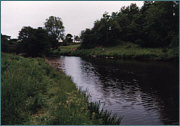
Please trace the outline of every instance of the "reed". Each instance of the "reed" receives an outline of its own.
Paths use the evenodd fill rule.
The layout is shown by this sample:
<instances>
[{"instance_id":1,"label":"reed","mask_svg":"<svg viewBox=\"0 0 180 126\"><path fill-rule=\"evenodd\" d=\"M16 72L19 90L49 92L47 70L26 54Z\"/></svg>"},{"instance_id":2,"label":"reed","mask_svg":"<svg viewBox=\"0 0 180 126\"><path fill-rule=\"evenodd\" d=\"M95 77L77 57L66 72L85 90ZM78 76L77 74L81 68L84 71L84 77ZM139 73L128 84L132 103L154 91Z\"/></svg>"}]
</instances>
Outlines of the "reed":
<instances>
[{"instance_id":1,"label":"reed","mask_svg":"<svg viewBox=\"0 0 180 126\"><path fill-rule=\"evenodd\" d=\"M96 116L94 117L100 120L101 120L102 124L105 125L120 125L121 121L123 118L124 117L119 117L118 119L116 114L112 115L112 113L107 111L103 106L100 110L100 101L98 102L93 102L89 103L88 108L89 109L91 114L93 115L91 116Z\"/></svg>"}]
</instances>

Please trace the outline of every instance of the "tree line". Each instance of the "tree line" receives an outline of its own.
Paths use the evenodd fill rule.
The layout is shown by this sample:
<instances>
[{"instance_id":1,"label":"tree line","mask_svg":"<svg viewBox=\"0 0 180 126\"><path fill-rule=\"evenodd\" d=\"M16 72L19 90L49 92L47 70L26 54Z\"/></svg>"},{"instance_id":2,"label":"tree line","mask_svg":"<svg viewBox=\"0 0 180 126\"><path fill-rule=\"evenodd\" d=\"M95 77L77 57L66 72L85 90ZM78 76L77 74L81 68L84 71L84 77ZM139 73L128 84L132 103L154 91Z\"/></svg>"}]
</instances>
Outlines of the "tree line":
<instances>
[{"instance_id":1,"label":"tree line","mask_svg":"<svg viewBox=\"0 0 180 126\"><path fill-rule=\"evenodd\" d=\"M97 46L112 46L117 44L121 41L128 41L133 43L138 44L143 47L166 47L168 46L173 47L179 45L179 1L144 1L143 7L139 8L136 4L132 4L126 7L122 7L119 12L113 12L110 16L106 11L100 20L96 20L92 29L86 29L81 32L81 39L82 41L81 48L93 48Z\"/></svg>"},{"instance_id":2,"label":"tree line","mask_svg":"<svg viewBox=\"0 0 180 126\"><path fill-rule=\"evenodd\" d=\"M97 46L113 46L118 44L122 41L126 41L138 44L143 47L175 47L179 46L179 1L144 1L144 5L140 8L135 4L132 3L131 5L126 7L122 7L119 12L113 12L110 16L106 11L100 20L95 20L93 28L81 31L81 36L74 36L75 41L81 41L81 48L93 48ZM44 27L33 28L29 26L24 27L20 30L19 34L18 39L13 39L9 36L1 34L1 48L2 52L9 52L24 53L28 55L33 57L37 56L48 55L49 51L53 49L57 49L61 45L70 45L73 41L73 37L70 33L65 36L64 31L64 27L61 18L53 16L50 16L44 24ZM63 43L58 42L60 39Z\"/></svg>"},{"instance_id":3,"label":"tree line","mask_svg":"<svg viewBox=\"0 0 180 126\"><path fill-rule=\"evenodd\" d=\"M28 56L36 57L37 56L48 55L48 53L51 49L55 49L58 48L59 45L67 45L72 43L73 41L73 37L69 32L65 37L64 30L65 32L64 27L61 18L53 16L50 16L46 21L44 24L44 27L33 28L29 26L26 26L21 29L18 36L18 39L11 39L11 37L6 35L1 34L1 43L2 49L1 47L2 52L8 52L13 53L11 52L19 53L23 53L27 55ZM74 36L74 39L75 41L79 41L79 36ZM64 43L60 43L59 41L60 40Z\"/></svg>"}]
</instances>

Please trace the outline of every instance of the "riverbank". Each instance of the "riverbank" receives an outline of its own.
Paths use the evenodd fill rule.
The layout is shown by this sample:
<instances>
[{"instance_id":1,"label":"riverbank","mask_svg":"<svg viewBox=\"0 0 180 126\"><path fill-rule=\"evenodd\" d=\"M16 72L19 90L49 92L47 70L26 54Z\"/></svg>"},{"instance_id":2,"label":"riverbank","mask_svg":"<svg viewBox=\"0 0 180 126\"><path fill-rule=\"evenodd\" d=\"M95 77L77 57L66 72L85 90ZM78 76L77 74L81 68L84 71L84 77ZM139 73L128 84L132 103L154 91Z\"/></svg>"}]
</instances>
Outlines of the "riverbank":
<instances>
[{"instance_id":1,"label":"riverbank","mask_svg":"<svg viewBox=\"0 0 180 126\"><path fill-rule=\"evenodd\" d=\"M98 47L91 49L78 49L79 46L80 48L80 44L67 46L61 46L57 49L56 50L52 50L50 53L51 56L67 55L74 56L81 56L92 57L105 58L109 58L128 59L147 60L153 60L172 61L179 61L179 47L171 48L143 48L135 44L127 42L123 42L119 44L119 45L111 47Z\"/></svg>"},{"instance_id":2,"label":"riverbank","mask_svg":"<svg viewBox=\"0 0 180 126\"><path fill-rule=\"evenodd\" d=\"M9 54L2 53L1 62L1 111L1 121L2 125L39 125L80 125L101 125L110 124L108 125L120 124L121 120L120 117L117 121L115 116L110 117L110 113L105 110L99 111L99 103L88 103L88 97L85 92L83 92L77 88L70 78L63 73L63 71L57 71L53 69L53 67L46 63L44 59L38 58L25 58L20 56Z\"/></svg>"}]
</instances>

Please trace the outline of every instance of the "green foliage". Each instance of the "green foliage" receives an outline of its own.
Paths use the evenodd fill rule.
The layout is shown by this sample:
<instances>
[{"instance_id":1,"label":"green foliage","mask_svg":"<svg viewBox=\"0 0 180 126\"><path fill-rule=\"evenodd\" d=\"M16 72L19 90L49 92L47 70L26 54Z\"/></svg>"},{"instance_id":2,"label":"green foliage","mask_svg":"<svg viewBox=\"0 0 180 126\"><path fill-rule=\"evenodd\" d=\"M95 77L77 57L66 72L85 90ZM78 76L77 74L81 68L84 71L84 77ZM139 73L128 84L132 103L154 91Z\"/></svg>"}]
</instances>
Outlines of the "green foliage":
<instances>
[{"instance_id":1,"label":"green foliage","mask_svg":"<svg viewBox=\"0 0 180 126\"><path fill-rule=\"evenodd\" d=\"M73 37L69 32L66 36L66 37L63 41L64 46L69 45L67 44L72 44L73 40L72 37Z\"/></svg>"},{"instance_id":2,"label":"green foliage","mask_svg":"<svg viewBox=\"0 0 180 126\"><path fill-rule=\"evenodd\" d=\"M6 35L2 35L1 33L1 51L4 52L9 52L10 53L17 52L17 39L11 39L11 37Z\"/></svg>"},{"instance_id":3,"label":"green foliage","mask_svg":"<svg viewBox=\"0 0 180 126\"><path fill-rule=\"evenodd\" d=\"M178 43L178 37L179 33L178 29L179 25L179 2L171 1L145 1L143 6L139 9L136 4L130 4L132 5L126 7L122 7L120 11L118 12L113 12L111 16L109 14L105 12L100 20L95 21L94 26L92 29L87 29L81 32L81 37L82 43L81 48L87 49L89 48L93 48L97 46L112 46L117 45L119 40L127 41L138 44L143 47L156 47L179 46Z\"/></svg>"},{"instance_id":4,"label":"green foliage","mask_svg":"<svg viewBox=\"0 0 180 126\"><path fill-rule=\"evenodd\" d=\"M51 48L56 49L59 45L58 40L63 39L64 33L64 27L62 22L60 18L58 17L56 17L50 16L48 20L47 18L45 24L45 29L39 27L36 29L29 26L25 27L22 28L19 33L18 40L16 39L10 39L10 36L2 35L1 33L2 41L2 51L4 52L8 52L12 53L13 52L20 53L24 53L28 56L36 57L39 56L46 56Z\"/></svg>"},{"instance_id":5,"label":"green foliage","mask_svg":"<svg viewBox=\"0 0 180 126\"><path fill-rule=\"evenodd\" d=\"M80 41L80 37L79 36L75 36L74 40L78 42Z\"/></svg>"},{"instance_id":6,"label":"green foliage","mask_svg":"<svg viewBox=\"0 0 180 126\"><path fill-rule=\"evenodd\" d=\"M61 18L53 16L50 16L47 20L46 18L45 27L46 29L50 35L56 36L57 41L58 40L63 39L64 33L64 28L63 23L61 19Z\"/></svg>"},{"instance_id":7,"label":"green foliage","mask_svg":"<svg viewBox=\"0 0 180 126\"><path fill-rule=\"evenodd\" d=\"M1 33L1 48L2 52L8 52L9 42L10 36L2 35Z\"/></svg>"},{"instance_id":8,"label":"green foliage","mask_svg":"<svg viewBox=\"0 0 180 126\"><path fill-rule=\"evenodd\" d=\"M59 44L59 43L55 34L49 34L48 37L48 41L53 49L57 49Z\"/></svg>"},{"instance_id":9,"label":"green foliage","mask_svg":"<svg viewBox=\"0 0 180 126\"><path fill-rule=\"evenodd\" d=\"M46 22L44 23L46 31L48 32L49 39L48 39L51 44L51 47L54 49L58 48L59 44L58 42L60 39L64 41L64 28L63 23L61 19L61 18L53 16L50 16L47 20L46 18Z\"/></svg>"},{"instance_id":10,"label":"green foliage","mask_svg":"<svg viewBox=\"0 0 180 126\"><path fill-rule=\"evenodd\" d=\"M45 55L47 54L51 46L50 40L49 40L50 38L48 38L48 34L47 34L46 30L43 29L39 27L38 29L34 29L30 27L23 27L19 33L19 38L18 36L19 44L20 52L26 53L29 56L36 57L34 56L39 56L44 54ZM51 38L51 43L53 41Z\"/></svg>"},{"instance_id":11,"label":"green foliage","mask_svg":"<svg viewBox=\"0 0 180 126\"><path fill-rule=\"evenodd\" d=\"M161 2L157 1L158 2L154 2L145 13L144 24L144 30L142 30L146 33L145 35L147 42L148 43L144 46L153 47L162 47L170 45L171 39L172 41L172 36L168 36L171 35L168 33L173 32L174 32L173 36L174 35L178 34L178 32L175 33L174 31L175 29L173 25L176 24L177 24L177 20L175 20L175 16L173 15L174 11L174 7L175 3L172 1Z\"/></svg>"}]
</instances>

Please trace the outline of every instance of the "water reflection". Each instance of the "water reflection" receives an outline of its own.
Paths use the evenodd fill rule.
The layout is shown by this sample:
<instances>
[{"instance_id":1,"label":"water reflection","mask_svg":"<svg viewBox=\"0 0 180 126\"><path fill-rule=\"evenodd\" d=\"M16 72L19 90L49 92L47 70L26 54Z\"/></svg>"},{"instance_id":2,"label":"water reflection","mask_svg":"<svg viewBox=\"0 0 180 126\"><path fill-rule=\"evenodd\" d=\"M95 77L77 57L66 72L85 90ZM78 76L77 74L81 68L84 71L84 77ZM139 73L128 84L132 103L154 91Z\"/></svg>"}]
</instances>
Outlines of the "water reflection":
<instances>
[{"instance_id":1,"label":"water reflection","mask_svg":"<svg viewBox=\"0 0 180 126\"><path fill-rule=\"evenodd\" d=\"M179 86L178 71L179 69L178 64L174 64L157 62L148 62L126 61L121 60L89 59L77 57L60 57L59 60L60 65L65 71L67 75L71 76L76 85L84 90L88 89L88 90L92 97L91 100L94 101L101 101L101 103L105 103L105 108L113 113L117 113L118 116L124 116L121 124L128 125L147 125L175 124L179 124Z\"/></svg>"}]
</instances>

